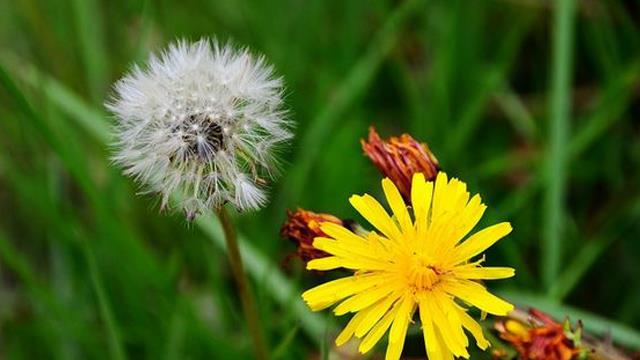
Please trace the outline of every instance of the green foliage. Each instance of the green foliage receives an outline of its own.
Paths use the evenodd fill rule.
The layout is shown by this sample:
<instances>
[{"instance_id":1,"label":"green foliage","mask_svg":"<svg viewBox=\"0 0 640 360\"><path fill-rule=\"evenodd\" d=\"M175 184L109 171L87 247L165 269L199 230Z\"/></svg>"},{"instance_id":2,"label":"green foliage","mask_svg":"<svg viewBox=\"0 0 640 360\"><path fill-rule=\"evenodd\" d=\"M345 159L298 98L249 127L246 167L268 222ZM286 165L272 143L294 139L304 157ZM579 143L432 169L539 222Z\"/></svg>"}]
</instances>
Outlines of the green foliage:
<instances>
[{"instance_id":1,"label":"green foliage","mask_svg":"<svg viewBox=\"0 0 640 360\"><path fill-rule=\"evenodd\" d=\"M519 304L536 306L557 316L584 320L586 331L610 335L622 345L640 349L640 281L640 243L640 139L638 87L640 80L640 34L637 3L614 0L569 4L553 9L554 2L437 0L373 1L196 1L0 0L0 243L0 359L195 358L238 359L251 357L250 344L226 260L219 225L209 213L190 225L178 214L159 214L154 195L136 195L137 187L110 164L109 131L112 121L102 106L111 85L131 64L174 39L215 36L251 46L267 56L288 84L287 102L298 125L292 149L282 154L286 159L284 177L273 186L271 206L261 212L239 217L241 244L271 350L278 359L302 359L312 354L328 358L337 325L324 314L311 314L300 300L300 291L318 282L317 275L306 273L297 261L282 266L293 247L277 235L287 208L303 207L347 218L357 217L346 201L350 193L377 192L380 176L362 155L359 142L372 123L383 136L407 132L428 143L447 172L468 181L472 190L481 193L489 207L484 224L508 219L516 231L488 253L488 263L516 266L518 276L505 282L503 294ZM406 353L423 356L421 336L412 334Z\"/></svg>"}]
</instances>

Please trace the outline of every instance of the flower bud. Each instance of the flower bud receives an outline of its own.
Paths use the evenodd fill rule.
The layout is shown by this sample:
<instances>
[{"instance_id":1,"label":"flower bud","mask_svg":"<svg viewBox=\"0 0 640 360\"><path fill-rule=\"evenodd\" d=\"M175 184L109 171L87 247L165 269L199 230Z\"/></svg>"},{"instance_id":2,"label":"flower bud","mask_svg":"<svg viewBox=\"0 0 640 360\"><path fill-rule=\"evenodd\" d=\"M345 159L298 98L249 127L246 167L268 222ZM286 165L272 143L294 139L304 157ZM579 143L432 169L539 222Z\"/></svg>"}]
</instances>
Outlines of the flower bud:
<instances>
[{"instance_id":1,"label":"flower bud","mask_svg":"<svg viewBox=\"0 0 640 360\"><path fill-rule=\"evenodd\" d=\"M297 255L305 262L315 259L328 256L325 252L317 249L313 247L313 240L317 237L323 237L327 235L320 230L320 224L324 222L330 222L341 225L345 225L344 221L330 214L316 213L302 209L299 209L294 212L288 211L286 220L281 229L281 236L290 240L297 246Z\"/></svg>"},{"instance_id":2,"label":"flower bud","mask_svg":"<svg viewBox=\"0 0 640 360\"><path fill-rule=\"evenodd\" d=\"M406 201L410 200L411 181L415 173L422 173L427 181L434 180L439 170L439 165L437 159L431 152L427 144L416 141L414 138L407 134L403 134L398 137L391 137L387 140L381 139L374 127L369 127L369 133L368 140L361 139L362 147L365 153L384 176L392 180Z\"/></svg>"},{"instance_id":3,"label":"flower bud","mask_svg":"<svg viewBox=\"0 0 640 360\"><path fill-rule=\"evenodd\" d=\"M582 330L579 326L576 330L572 330L568 322L563 325L554 321L552 318L542 312L532 308L529 313L529 317L525 323L522 319L508 318L496 323L495 327L502 339L512 344L522 359L539 360L570 360L575 358L582 352L577 343Z\"/></svg>"}]
</instances>

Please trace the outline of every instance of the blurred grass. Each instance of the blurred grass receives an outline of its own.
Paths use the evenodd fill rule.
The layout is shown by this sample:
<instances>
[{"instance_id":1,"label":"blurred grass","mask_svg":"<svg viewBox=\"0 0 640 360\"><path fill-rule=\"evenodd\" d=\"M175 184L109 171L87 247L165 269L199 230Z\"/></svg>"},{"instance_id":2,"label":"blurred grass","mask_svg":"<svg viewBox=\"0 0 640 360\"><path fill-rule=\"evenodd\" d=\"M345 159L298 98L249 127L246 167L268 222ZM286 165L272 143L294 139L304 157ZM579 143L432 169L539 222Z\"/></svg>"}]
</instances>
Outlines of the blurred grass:
<instances>
[{"instance_id":1,"label":"blurred grass","mask_svg":"<svg viewBox=\"0 0 640 360\"><path fill-rule=\"evenodd\" d=\"M293 158L293 162L299 164L291 169L290 174L284 182L282 189L279 193L279 198L289 202L298 200L314 164L321 153L322 145L331 133L332 129L344 114L364 92L374 77L376 72L397 41L399 31L404 21L414 13L419 6L424 4L424 0L407 0L391 13L383 26L374 36L365 52L356 62L331 96L310 121L304 133L300 135L299 154Z\"/></svg>"},{"instance_id":2,"label":"blurred grass","mask_svg":"<svg viewBox=\"0 0 640 360\"><path fill-rule=\"evenodd\" d=\"M0 258L0 358L114 358L249 358L248 341L225 258L219 224L207 215L191 227L178 215L158 214L156 198L136 195L136 186L109 163L109 118L102 106L110 85L131 65L176 37L227 36L265 53L288 83L287 101L298 124L294 149L284 154L288 162L283 179L274 186L273 204L262 212L240 217L243 254L256 291L266 333L274 356L285 360L328 355L337 326L328 314L311 314L300 301L299 292L322 280L304 271L298 262L282 265L292 246L277 236L285 209L299 206L354 218L346 200L351 193L378 192L379 175L363 157L358 143L372 123L386 136L406 131L430 144L445 170L468 181L471 189L481 193L489 206L484 224L509 219L516 231L488 254L488 263L516 266L518 275L502 293L516 301L584 321L587 328L639 349L640 295L640 245L635 241L640 229L640 129L638 125L640 70L640 34L637 4L622 1L584 2L559 2L556 8L545 2L509 1L451 1L301 2L290 0L227 2L107 1L0 1L0 92ZM420 343L406 347L408 355L423 356Z\"/></svg>"}]
</instances>

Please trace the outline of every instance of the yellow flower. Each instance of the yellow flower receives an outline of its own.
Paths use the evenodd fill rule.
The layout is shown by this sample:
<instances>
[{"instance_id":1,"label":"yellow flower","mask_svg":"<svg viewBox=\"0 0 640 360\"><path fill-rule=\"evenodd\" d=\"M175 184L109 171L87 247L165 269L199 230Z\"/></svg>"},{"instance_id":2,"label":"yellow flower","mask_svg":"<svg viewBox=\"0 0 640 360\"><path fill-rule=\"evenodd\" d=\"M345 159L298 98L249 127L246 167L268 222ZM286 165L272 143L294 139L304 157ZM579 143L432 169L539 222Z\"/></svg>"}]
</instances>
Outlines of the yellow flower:
<instances>
[{"instance_id":1,"label":"yellow flower","mask_svg":"<svg viewBox=\"0 0 640 360\"><path fill-rule=\"evenodd\" d=\"M471 332L481 350L489 346L479 324L467 314L465 304L475 306L484 312L496 315L506 315L514 306L490 293L478 280L509 278L514 275L514 269L503 267L481 267L484 257L472 263L472 259L512 231L511 224L504 222L488 227L462 240L477 224L486 209L478 194L471 198L465 183L453 178L449 182L445 173L438 173L435 183L425 181L424 175L419 173L413 176L411 189L412 217L400 193L391 180L383 179L382 185L388 203L393 213L393 218L371 195L353 196L349 199L353 207L376 229L365 236L356 235L340 225L324 222L320 228L328 237L317 237L312 245L332 256L310 261L307 268L317 270L343 268L355 270L353 275L320 285L305 292L302 297L313 311L319 311L340 302L333 311L337 315L356 313L335 340L338 347L355 336L361 339L359 351L366 354L390 328L386 359L399 359L403 348L407 330L415 311L419 314L429 360L469 357L467 349L469 342L464 330Z\"/></svg>"}]
</instances>

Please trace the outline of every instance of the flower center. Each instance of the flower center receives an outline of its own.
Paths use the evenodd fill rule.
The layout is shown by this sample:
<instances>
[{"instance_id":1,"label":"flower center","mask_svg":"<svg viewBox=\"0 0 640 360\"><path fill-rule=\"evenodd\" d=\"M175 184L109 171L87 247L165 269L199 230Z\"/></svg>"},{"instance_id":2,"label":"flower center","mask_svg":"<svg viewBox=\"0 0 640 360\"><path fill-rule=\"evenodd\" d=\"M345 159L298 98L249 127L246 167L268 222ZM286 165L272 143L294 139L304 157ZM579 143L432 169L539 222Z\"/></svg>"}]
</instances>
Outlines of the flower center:
<instances>
[{"instance_id":1,"label":"flower center","mask_svg":"<svg viewBox=\"0 0 640 360\"><path fill-rule=\"evenodd\" d=\"M203 113L197 113L190 115L177 126L173 130L174 134L178 135L185 144L186 152L186 157L202 159L209 160L219 151L225 149L226 145L225 133L224 129L216 119L219 119L214 115Z\"/></svg>"},{"instance_id":2,"label":"flower center","mask_svg":"<svg viewBox=\"0 0 640 360\"><path fill-rule=\"evenodd\" d=\"M415 258L412 262L407 275L408 284L413 289L414 293L419 291L430 290L441 280L440 276L443 272L432 264L426 263L423 259Z\"/></svg>"}]
</instances>

